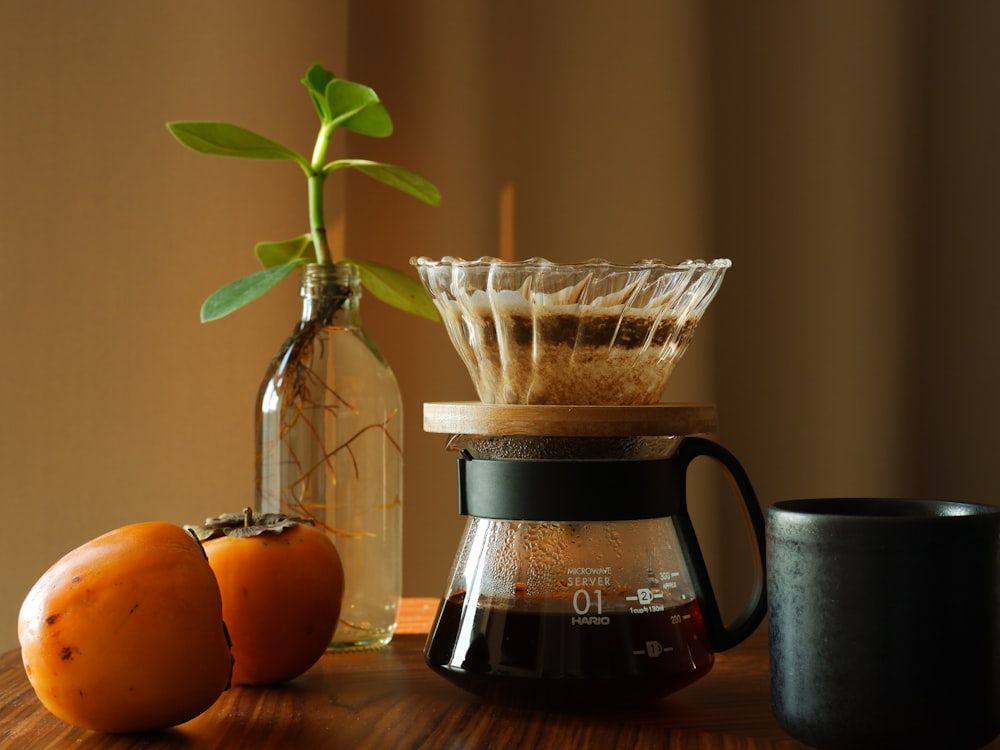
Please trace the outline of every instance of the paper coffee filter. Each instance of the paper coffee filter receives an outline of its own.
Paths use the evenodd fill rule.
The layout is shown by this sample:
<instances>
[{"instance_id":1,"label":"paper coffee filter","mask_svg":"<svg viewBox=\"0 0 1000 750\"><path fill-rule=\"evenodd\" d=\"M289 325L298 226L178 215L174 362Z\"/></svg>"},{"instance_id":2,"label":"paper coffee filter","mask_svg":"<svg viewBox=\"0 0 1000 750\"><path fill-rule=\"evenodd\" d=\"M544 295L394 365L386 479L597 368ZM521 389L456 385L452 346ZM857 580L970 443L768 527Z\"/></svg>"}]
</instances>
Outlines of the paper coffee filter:
<instances>
[{"instance_id":1,"label":"paper coffee filter","mask_svg":"<svg viewBox=\"0 0 1000 750\"><path fill-rule=\"evenodd\" d=\"M657 403L672 370L690 341L701 316L716 293L731 262L726 259L710 261L692 260L673 265L654 259L621 266L599 258L576 264L559 264L538 258L515 262L486 257L475 260L447 257L437 260L422 257L411 260L440 313L450 339L467 368L483 403L524 404L635 405Z\"/></svg>"}]
</instances>

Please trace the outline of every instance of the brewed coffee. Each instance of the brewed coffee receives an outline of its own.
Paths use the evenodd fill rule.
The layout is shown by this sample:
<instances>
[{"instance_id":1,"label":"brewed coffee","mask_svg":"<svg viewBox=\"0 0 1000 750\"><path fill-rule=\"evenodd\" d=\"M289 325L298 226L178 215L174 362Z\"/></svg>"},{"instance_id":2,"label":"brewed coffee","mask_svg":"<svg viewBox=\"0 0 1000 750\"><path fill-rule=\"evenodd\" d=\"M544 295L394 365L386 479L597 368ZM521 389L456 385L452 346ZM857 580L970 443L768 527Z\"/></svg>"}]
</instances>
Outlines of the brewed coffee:
<instances>
[{"instance_id":1,"label":"brewed coffee","mask_svg":"<svg viewBox=\"0 0 1000 750\"><path fill-rule=\"evenodd\" d=\"M637 615L626 611L605 612L599 617L575 616L569 600L553 601L551 597L517 601L513 604L482 604L466 610L464 591L445 600L426 649L427 662L435 671L466 690L493 701L570 709L619 708L646 704L696 681L711 669L714 659L698 603L693 600L682 605Z\"/></svg>"}]
</instances>

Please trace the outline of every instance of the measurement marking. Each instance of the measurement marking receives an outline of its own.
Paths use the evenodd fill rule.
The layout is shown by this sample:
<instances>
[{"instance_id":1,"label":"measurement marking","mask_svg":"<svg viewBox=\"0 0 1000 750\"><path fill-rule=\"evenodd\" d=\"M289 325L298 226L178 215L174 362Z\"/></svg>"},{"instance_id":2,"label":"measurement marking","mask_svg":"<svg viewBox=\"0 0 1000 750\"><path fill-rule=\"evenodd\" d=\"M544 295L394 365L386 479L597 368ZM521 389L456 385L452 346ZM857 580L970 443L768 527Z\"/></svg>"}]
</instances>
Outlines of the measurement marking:
<instances>
[{"instance_id":1,"label":"measurement marking","mask_svg":"<svg viewBox=\"0 0 1000 750\"><path fill-rule=\"evenodd\" d=\"M626 596L625 601L635 601L641 604L648 604L654 599L662 599L663 595L662 591L653 589L643 588L638 588L634 596Z\"/></svg>"},{"instance_id":2,"label":"measurement marking","mask_svg":"<svg viewBox=\"0 0 1000 750\"><path fill-rule=\"evenodd\" d=\"M668 653L674 651L674 647L670 646L664 647L659 641L647 641L644 649L633 650L633 655L640 656L645 656L651 658L656 658L660 656L664 653Z\"/></svg>"}]
</instances>

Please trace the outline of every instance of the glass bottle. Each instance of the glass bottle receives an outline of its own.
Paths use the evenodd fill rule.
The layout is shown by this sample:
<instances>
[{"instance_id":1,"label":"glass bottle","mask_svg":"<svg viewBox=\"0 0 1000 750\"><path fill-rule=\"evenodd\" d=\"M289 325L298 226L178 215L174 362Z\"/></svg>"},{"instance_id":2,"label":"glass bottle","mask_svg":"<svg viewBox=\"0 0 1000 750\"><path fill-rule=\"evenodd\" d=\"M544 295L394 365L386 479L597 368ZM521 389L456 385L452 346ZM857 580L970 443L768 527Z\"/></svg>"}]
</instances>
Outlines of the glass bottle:
<instances>
[{"instance_id":1,"label":"glass bottle","mask_svg":"<svg viewBox=\"0 0 1000 750\"><path fill-rule=\"evenodd\" d=\"M332 537L342 559L346 576L342 612L330 648L338 650L378 647L392 640L401 593L402 479L402 403L395 376L361 325L359 311L361 292L359 270L351 264L305 266L300 291L303 301L301 320L271 363L258 394L256 433L256 501L258 510L311 518Z\"/></svg>"}]
</instances>

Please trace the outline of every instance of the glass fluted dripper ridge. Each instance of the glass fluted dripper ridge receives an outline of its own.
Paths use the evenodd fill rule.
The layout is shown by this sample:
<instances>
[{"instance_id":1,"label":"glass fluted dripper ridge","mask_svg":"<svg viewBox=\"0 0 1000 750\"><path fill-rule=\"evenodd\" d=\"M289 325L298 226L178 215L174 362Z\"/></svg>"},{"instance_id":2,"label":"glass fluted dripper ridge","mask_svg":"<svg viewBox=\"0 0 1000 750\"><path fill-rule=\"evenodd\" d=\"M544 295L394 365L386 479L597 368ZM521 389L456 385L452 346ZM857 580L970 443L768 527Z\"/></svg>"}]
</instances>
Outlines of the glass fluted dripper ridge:
<instances>
[{"instance_id":1,"label":"glass fluted dripper ridge","mask_svg":"<svg viewBox=\"0 0 1000 750\"><path fill-rule=\"evenodd\" d=\"M447 257L437 260L423 257L410 260L440 312L450 339L467 368L483 403L520 404L638 405L658 402L673 368L686 349L707 306L714 297L731 262L727 259L686 261L671 265L657 259L622 265L597 258L576 264L558 264L539 257L517 262L485 257L475 260Z\"/></svg>"}]
</instances>

